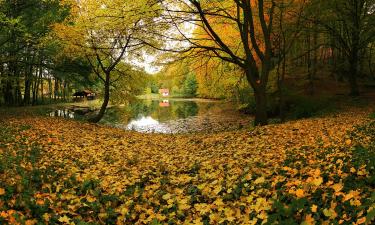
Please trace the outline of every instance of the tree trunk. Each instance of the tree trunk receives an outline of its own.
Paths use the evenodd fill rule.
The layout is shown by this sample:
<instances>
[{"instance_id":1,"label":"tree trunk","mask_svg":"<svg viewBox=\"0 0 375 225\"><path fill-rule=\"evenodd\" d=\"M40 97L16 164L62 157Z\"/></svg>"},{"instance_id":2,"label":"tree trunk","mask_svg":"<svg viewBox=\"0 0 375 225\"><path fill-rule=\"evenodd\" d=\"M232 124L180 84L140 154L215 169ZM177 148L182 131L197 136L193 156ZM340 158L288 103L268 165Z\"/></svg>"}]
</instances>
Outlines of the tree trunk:
<instances>
[{"instance_id":1,"label":"tree trunk","mask_svg":"<svg viewBox=\"0 0 375 225\"><path fill-rule=\"evenodd\" d=\"M24 105L28 105L30 104L31 96L31 82L30 77L31 73L26 73L25 78L25 83L24 98L23 103Z\"/></svg>"},{"instance_id":2,"label":"tree trunk","mask_svg":"<svg viewBox=\"0 0 375 225\"><path fill-rule=\"evenodd\" d=\"M349 55L349 80L351 92L350 93L351 96L359 96L359 90L357 82L358 71L359 57L359 34L358 34L354 32L352 34L352 40L353 40L352 44L352 48Z\"/></svg>"},{"instance_id":3,"label":"tree trunk","mask_svg":"<svg viewBox=\"0 0 375 225\"><path fill-rule=\"evenodd\" d=\"M255 126L261 126L266 125L268 124L267 107L267 101L266 92L265 88L259 87L261 88L258 88L254 89L254 93L256 105L256 111L254 123Z\"/></svg>"},{"instance_id":4,"label":"tree trunk","mask_svg":"<svg viewBox=\"0 0 375 225\"><path fill-rule=\"evenodd\" d=\"M94 117L90 119L89 118L89 122L96 123L98 123L103 117L107 108L109 102L110 96L110 73L108 73L106 74L105 87L104 96L104 100L100 109L99 113Z\"/></svg>"},{"instance_id":5,"label":"tree trunk","mask_svg":"<svg viewBox=\"0 0 375 225\"><path fill-rule=\"evenodd\" d=\"M374 74L373 70L372 66L373 68L372 57L373 57L372 54L373 46L371 45L369 49L369 53L368 62L369 71L370 75L372 75L374 79L375 77L375 72Z\"/></svg>"},{"instance_id":6,"label":"tree trunk","mask_svg":"<svg viewBox=\"0 0 375 225\"><path fill-rule=\"evenodd\" d=\"M42 74L40 78L41 82L41 87L40 85L41 89L41 100L43 105L44 103L44 78Z\"/></svg>"},{"instance_id":7,"label":"tree trunk","mask_svg":"<svg viewBox=\"0 0 375 225\"><path fill-rule=\"evenodd\" d=\"M359 90L357 82L358 64L358 57L357 57L353 54L349 63L350 63L349 78L349 82L351 90L350 95L353 96L359 96Z\"/></svg>"},{"instance_id":8,"label":"tree trunk","mask_svg":"<svg viewBox=\"0 0 375 225\"><path fill-rule=\"evenodd\" d=\"M52 101L52 79L49 75L48 77L48 83L49 97L49 103L53 102Z\"/></svg>"},{"instance_id":9,"label":"tree trunk","mask_svg":"<svg viewBox=\"0 0 375 225\"><path fill-rule=\"evenodd\" d=\"M59 81L55 76L54 83L54 99L56 102L58 94Z\"/></svg>"},{"instance_id":10,"label":"tree trunk","mask_svg":"<svg viewBox=\"0 0 375 225\"><path fill-rule=\"evenodd\" d=\"M13 88L11 80L11 78L9 75L8 78L5 82L6 82L4 90L4 94L5 104L9 106L13 105L14 101L12 100L14 99L13 94Z\"/></svg>"},{"instance_id":11,"label":"tree trunk","mask_svg":"<svg viewBox=\"0 0 375 225\"><path fill-rule=\"evenodd\" d=\"M282 68L282 73L278 83L279 95L280 99L279 100L279 110L280 118L282 122L285 122L286 116L286 105L284 89L285 89L284 84L285 77L286 73L286 54L285 49L283 49L283 53Z\"/></svg>"}]
</instances>

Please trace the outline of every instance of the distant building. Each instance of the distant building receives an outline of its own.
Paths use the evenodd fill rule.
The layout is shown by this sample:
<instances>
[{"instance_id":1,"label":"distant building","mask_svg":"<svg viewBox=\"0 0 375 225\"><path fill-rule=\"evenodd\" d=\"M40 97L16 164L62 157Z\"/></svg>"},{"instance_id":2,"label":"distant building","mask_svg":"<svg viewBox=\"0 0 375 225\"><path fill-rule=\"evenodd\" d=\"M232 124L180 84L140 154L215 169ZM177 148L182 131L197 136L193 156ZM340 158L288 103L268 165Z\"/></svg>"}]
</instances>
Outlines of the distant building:
<instances>
[{"instance_id":1,"label":"distant building","mask_svg":"<svg viewBox=\"0 0 375 225\"><path fill-rule=\"evenodd\" d=\"M73 94L74 99L81 99L94 100L96 95L96 94L88 90L84 90L82 91L78 91Z\"/></svg>"},{"instance_id":2,"label":"distant building","mask_svg":"<svg viewBox=\"0 0 375 225\"><path fill-rule=\"evenodd\" d=\"M170 94L169 89L159 89L159 94L163 96L164 97L168 97Z\"/></svg>"}]
</instances>

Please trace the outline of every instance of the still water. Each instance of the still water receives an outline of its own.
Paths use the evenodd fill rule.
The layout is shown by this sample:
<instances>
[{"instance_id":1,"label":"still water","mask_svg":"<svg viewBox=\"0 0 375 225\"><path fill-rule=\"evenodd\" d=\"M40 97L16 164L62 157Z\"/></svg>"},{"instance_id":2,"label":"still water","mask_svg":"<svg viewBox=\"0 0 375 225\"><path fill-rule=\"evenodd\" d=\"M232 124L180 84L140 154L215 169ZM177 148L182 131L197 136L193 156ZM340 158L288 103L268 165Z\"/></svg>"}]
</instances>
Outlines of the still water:
<instances>
[{"instance_id":1,"label":"still water","mask_svg":"<svg viewBox=\"0 0 375 225\"><path fill-rule=\"evenodd\" d=\"M217 101L195 100L139 100L127 106L112 107L108 109L104 117L100 123L111 126L127 130L132 130L145 133L186 133L209 132L216 132L230 130L235 130L250 125L252 118L247 115L242 114L237 111L236 107L233 103ZM83 116L81 116L70 110L64 109L51 112L50 116L57 116L72 119L82 119Z\"/></svg>"}]
</instances>

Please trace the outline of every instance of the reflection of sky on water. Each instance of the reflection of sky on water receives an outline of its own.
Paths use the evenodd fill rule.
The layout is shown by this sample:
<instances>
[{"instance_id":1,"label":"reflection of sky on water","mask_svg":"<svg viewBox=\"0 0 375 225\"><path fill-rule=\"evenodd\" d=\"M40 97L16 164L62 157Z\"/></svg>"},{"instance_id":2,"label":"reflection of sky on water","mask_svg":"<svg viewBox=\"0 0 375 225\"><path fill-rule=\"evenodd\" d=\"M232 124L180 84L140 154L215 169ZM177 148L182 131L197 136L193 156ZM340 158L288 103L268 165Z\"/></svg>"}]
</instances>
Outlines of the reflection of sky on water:
<instances>
[{"instance_id":1,"label":"reflection of sky on water","mask_svg":"<svg viewBox=\"0 0 375 225\"><path fill-rule=\"evenodd\" d=\"M50 113L49 116L52 117L61 117L66 118L73 119L75 118L74 114L75 113L67 109L64 110L56 110Z\"/></svg>"},{"instance_id":2,"label":"reflection of sky on water","mask_svg":"<svg viewBox=\"0 0 375 225\"><path fill-rule=\"evenodd\" d=\"M154 119L150 116L144 117L146 116L139 117L141 118L131 120L127 126L127 129L130 130L134 130L134 131L150 133L150 132L165 133L169 133L172 131L165 125L160 123L156 120Z\"/></svg>"}]
</instances>

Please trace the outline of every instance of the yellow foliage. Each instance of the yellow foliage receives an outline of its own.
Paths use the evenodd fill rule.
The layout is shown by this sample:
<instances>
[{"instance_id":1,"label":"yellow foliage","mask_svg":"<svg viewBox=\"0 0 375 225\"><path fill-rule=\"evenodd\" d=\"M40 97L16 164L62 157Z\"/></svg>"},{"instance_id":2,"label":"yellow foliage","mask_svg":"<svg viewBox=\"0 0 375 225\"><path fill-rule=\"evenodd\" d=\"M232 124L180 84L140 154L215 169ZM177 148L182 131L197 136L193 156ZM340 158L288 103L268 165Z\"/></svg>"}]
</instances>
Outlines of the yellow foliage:
<instances>
[{"instance_id":1,"label":"yellow foliage","mask_svg":"<svg viewBox=\"0 0 375 225\"><path fill-rule=\"evenodd\" d=\"M64 174L61 180L42 185L44 192L34 194L35 201L41 206L44 201L54 203L49 205L51 211L56 212L57 218L45 213L42 217L45 224L55 218L62 224L72 224L73 219L81 218L77 211L92 204L98 204L102 199L93 191L79 194L75 190L81 187L67 188L66 183L72 176L80 183L96 178L103 194L119 196L119 204L115 205L114 211L118 214L118 224L149 224L156 220L167 223L169 220L183 217L186 224L203 224L202 218L209 218L213 224L223 223L244 224L266 223L268 216L280 192L292 199L305 198L309 201L318 189L324 190L320 200L329 204L321 206L316 203L307 206L299 217L304 224L314 224L315 215L319 214L330 223L339 217L345 221L358 219L357 223L364 222L363 217L349 218L353 215L340 215L337 206L343 202L356 206L362 205L363 190L347 190L343 181L348 175L362 177L368 174L367 167L358 167L362 174L357 174L357 170L344 169L344 158L351 158L351 153L344 142L347 132L366 121L365 112L356 112L324 118L300 120L241 131L199 135L185 135L144 134L56 118L28 117L7 119L6 123L18 128L29 123L32 129L19 131L19 140L23 140L41 147L42 153L35 167L42 168L53 166L58 173ZM10 222L14 211L1 210L1 197L6 194L4 189L0 187L0 217ZM110 216L106 210L107 205L103 204L97 214L101 224ZM10 174L0 174L0 181L16 183L17 176ZM324 149L319 141L326 137L328 149ZM285 164L293 159L299 159L294 163ZM306 126L311 132L305 133ZM323 183L323 177L328 181ZM303 161L304 166L298 165Z\"/></svg>"}]
</instances>

